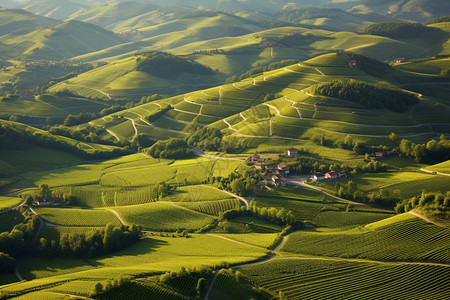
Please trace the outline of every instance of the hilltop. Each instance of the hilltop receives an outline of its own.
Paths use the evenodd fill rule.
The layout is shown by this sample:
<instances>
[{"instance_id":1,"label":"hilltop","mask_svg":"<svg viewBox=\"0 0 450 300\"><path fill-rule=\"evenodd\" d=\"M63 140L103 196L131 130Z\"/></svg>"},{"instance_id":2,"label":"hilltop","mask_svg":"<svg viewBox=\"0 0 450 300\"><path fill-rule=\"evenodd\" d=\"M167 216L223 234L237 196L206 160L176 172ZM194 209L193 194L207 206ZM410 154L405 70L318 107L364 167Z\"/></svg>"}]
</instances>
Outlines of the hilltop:
<instances>
[{"instance_id":1,"label":"hilltop","mask_svg":"<svg viewBox=\"0 0 450 300\"><path fill-rule=\"evenodd\" d=\"M58 20L65 20L71 15L81 10L82 11L88 7L74 1L66 0L62 1L54 0L31 0L29 1L21 2L17 7L28 11L38 15Z\"/></svg>"},{"instance_id":2,"label":"hilltop","mask_svg":"<svg viewBox=\"0 0 450 300\"><path fill-rule=\"evenodd\" d=\"M27 12L23 10L12 9L8 9L0 8L0 36L8 34L18 35L22 35L39 27L45 27L43 28L54 26L60 23L55 20L49 18L37 16L31 13Z\"/></svg>"},{"instance_id":3,"label":"hilltop","mask_svg":"<svg viewBox=\"0 0 450 300\"><path fill-rule=\"evenodd\" d=\"M433 0L188 0L110 1L106 0L30 1L0 0L0 4L20 6L30 11L0 8L0 298L11 299L221 299L406 299L447 299L450 292L450 93L450 18L431 18L450 14L450 8Z\"/></svg>"},{"instance_id":4,"label":"hilltop","mask_svg":"<svg viewBox=\"0 0 450 300\"><path fill-rule=\"evenodd\" d=\"M15 35L12 33L0 37L0 41L8 45L15 47L16 51L24 56L32 59L55 60L60 60L74 57L79 55L96 51L122 43L121 39L112 33L100 27L87 23L72 20L47 28L40 28L22 35Z\"/></svg>"}]
</instances>

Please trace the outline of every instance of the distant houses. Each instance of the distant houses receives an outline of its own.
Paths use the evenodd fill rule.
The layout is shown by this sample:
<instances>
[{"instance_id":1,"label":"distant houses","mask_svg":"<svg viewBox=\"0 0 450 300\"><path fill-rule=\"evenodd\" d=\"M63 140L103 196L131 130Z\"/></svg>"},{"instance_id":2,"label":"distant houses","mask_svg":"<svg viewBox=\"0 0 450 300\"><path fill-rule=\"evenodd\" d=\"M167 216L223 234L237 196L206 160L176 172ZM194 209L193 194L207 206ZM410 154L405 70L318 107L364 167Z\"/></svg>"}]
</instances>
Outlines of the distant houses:
<instances>
[{"instance_id":1,"label":"distant houses","mask_svg":"<svg viewBox=\"0 0 450 300\"><path fill-rule=\"evenodd\" d=\"M295 148L290 148L286 150L287 152L287 156L293 158L297 157L299 152L299 150Z\"/></svg>"},{"instance_id":2,"label":"distant houses","mask_svg":"<svg viewBox=\"0 0 450 300\"><path fill-rule=\"evenodd\" d=\"M50 200L44 199L40 199L42 200L36 200L36 205L41 206L60 206L64 205L64 202L58 199L48 199Z\"/></svg>"},{"instance_id":3,"label":"distant houses","mask_svg":"<svg viewBox=\"0 0 450 300\"><path fill-rule=\"evenodd\" d=\"M396 58L395 61L397 63L402 63L407 61L406 58L402 57L404 58Z\"/></svg>"},{"instance_id":4,"label":"distant houses","mask_svg":"<svg viewBox=\"0 0 450 300\"><path fill-rule=\"evenodd\" d=\"M355 60L351 60L348 62L348 66L351 68L356 68L358 66L358 62Z\"/></svg>"},{"instance_id":5,"label":"distant houses","mask_svg":"<svg viewBox=\"0 0 450 300\"><path fill-rule=\"evenodd\" d=\"M271 176L271 179L274 184L279 184L284 187L285 187L287 183L287 179L282 175L278 174L279 175L275 175L275 174Z\"/></svg>"},{"instance_id":6,"label":"distant houses","mask_svg":"<svg viewBox=\"0 0 450 300\"><path fill-rule=\"evenodd\" d=\"M315 173L311 175L310 179L314 181L315 181L334 180L343 177L347 177L347 173L344 171L330 171L324 174L322 173Z\"/></svg>"}]
</instances>

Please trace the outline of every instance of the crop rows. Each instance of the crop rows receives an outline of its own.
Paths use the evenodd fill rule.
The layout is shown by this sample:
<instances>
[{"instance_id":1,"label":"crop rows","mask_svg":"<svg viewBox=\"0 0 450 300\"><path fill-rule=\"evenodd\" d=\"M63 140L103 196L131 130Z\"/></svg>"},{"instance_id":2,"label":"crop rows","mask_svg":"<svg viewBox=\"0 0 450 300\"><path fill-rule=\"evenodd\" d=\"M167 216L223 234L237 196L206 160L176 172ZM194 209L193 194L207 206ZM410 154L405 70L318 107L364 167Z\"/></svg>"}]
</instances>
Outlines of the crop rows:
<instances>
[{"instance_id":1,"label":"crop rows","mask_svg":"<svg viewBox=\"0 0 450 300\"><path fill-rule=\"evenodd\" d=\"M122 225L121 224L115 215L109 211L105 210L95 209L97 210L89 209L81 209L59 208L39 207L35 209L38 214L49 223L67 226L104 226L109 223L111 223L116 226Z\"/></svg>"},{"instance_id":2,"label":"crop rows","mask_svg":"<svg viewBox=\"0 0 450 300\"><path fill-rule=\"evenodd\" d=\"M190 295L194 293L195 295L195 291L197 283L199 278L198 277L189 275L190 276L186 276L169 279L171 280L166 284L168 285L179 293L183 295Z\"/></svg>"},{"instance_id":3,"label":"crop rows","mask_svg":"<svg viewBox=\"0 0 450 300\"><path fill-rule=\"evenodd\" d=\"M127 223L139 225L146 229L158 231L175 231L179 229L196 230L214 221L213 217L181 207L171 202L157 202L148 204L118 207L115 209Z\"/></svg>"},{"instance_id":4,"label":"crop rows","mask_svg":"<svg viewBox=\"0 0 450 300\"><path fill-rule=\"evenodd\" d=\"M135 283L133 282L120 288L112 290L111 292L105 294L98 297L100 299L122 299L126 300L143 299L168 300L183 300L187 298L174 292L164 288L154 283Z\"/></svg>"},{"instance_id":5,"label":"crop rows","mask_svg":"<svg viewBox=\"0 0 450 300\"><path fill-rule=\"evenodd\" d=\"M95 208L96 207L103 207L120 206L142 204L152 202L152 187L135 187L137 188L129 187L119 188L91 185L89 186L73 186L57 188L54 191L56 195L62 195L65 193L71 194L75 196L77 200L77 205L84 206Z\"/></svg>"},{"instance_id":6,"label":"crop rows","mask_svg":"<svg viewBox=\"0 0 450 300\"><path fill-rule=\"evenodd\" d=\"M318 214L312 221L317 226L321 226L335 228L349 226L354 226L367 224L391 217L393 215L389 214L370 213L354 212L328 211L326 211Z\"/></svg>"},{"instance_id":7,"label":"crop rows","mask_svg":"<svg viewBox=\"0 0 450 300\"><path fill-rule=\"evenodd\" d=\"M259 265L242 268L243 273L252 279L255 283L276 293L282 291L288 298L297 299L371 299L375 298L394 299L410 299L412 294L417 299L446 299L450 291L450 287L446 281L450 273L450 268L441 266L419 265L366 263L310 259L282 259Z\"/></svg>"},{"instance_id":8,"label":"crop rows","mask_svg":"<svg viewBox=\"0 0 450 300\"><path fill-rule=\"evenodd\" d=\"M211 215L219 215L219 213L235 208L240 206L240 200L234 199L229 199L214 201L186 202L182 202L177 204L186 208L204 213Z\"/></svg>"},{"instance_id":9,"label":"crop rows","mask_svg":"<svg viewBox=\"0 0 450 300\"><path fill-rule=\"evenodd\" d=\"M282 250L295 253L325 256L340 257L354 257L381 260L389 260L418 261L429 260L446 263L450 263L450 229L446 228L441 228L431 224L426 223L418 218L413 218L401 222L395 223L373 230L364 230L356 229L348 231L336 232L299 232L292 235Z\"/></svg>"}]
</instances>

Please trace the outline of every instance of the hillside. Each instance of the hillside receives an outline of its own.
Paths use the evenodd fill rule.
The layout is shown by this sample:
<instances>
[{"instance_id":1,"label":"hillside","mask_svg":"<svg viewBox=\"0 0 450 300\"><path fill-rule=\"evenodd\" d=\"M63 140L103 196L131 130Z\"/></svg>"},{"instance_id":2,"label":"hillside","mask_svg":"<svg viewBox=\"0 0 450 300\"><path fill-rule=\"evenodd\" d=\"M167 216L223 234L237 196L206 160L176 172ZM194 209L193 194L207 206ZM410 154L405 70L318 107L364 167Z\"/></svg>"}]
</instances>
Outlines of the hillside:
<instances>
[{"instance_id":1,"label":"hillside","mask_svg":"<svg viewBox=\"0 0 450 300\"><path fill-rule=\"evenodd\" d=\"M143 133L154 139L161 139L165 132L166 137L185 135L184 129L192 120L221 130L232 138L252 138L261 139L261 144L266 140L288 140L300 142L315 139L319 136L323 136L332 143L337 143L349 134L354 140L374 145L387 142L388 134L393 131L403 137L419 141L441 134L448 134L450 125L445 117L449 112L448 104L440 103L430 98L423 98L411 111L411 106L404 112L395 112L384 109L371 109L340 97L339 99L314 95L312 87L321 82L328 82L341 78L353 78L370 82L383 81L388 87L385 92L390 94L389 82L404 82L409 79L415 82L425 79L411 73L392 70L390 74L384 74L384 80L368 74L358 68L348 68L350 58L330 53L298 64L267 72L239 82L179 96L146 104L94 121L94 125L106 128L123 138L131 139L138 134ZM162 114L157 114L160 108L170 104L172 108ZM151 115L158 115L157 119L151 119Z\"/></svg>"},{"instance_id":2,"label":"hillside","mask_svg":"<svg viewBox=\"0 0 450 300\"><path fill-rule=\"evenodd\" d=\"M168 69L165 73L175 76L164 77L137 69L139 62L146 57L143 55L132 56L132 57L116 61L89 71L78 76L57 84L50 87L48 91L55 92L61 89L67 90L79 95L107 100L117 97L132 97L139 98L157 93L168 94L209 86L219 83L223 80L216 75L210 73L203 75L199 74L194 76L188 73L182 74L173 74Z\"/></svg>"},{"instance_id":3,"label":"hillside","mask_svg":"<svg viewBox=\"0 0 450 300\"><path fill-rule=\"evenodd\" d=\"M0 4L27 9L0 9L0 299L62 299L117 300L121 299L216 300L355 299L448 300L450 267L450 7L433 0L77 0L0 0Z\"/></svg>"},{"instance_id":4,"label":"hillside","mask_svg":"<svg viewBox=\"0 0 450 300\"><path fill-rule=\"evenodd\" d=\"M38 28L39 27L43 27L45 28L57 25L58 23L57 21L47 18L34 15L23 10L10 9L6 9L0 8L0 36L11 33L15 35L23 34Z\"/></svg>"},{"instance_id":5,"label":"hillside","mask_svg":"<svg viewBox=\"0 0 450 300\"><path fill-rule=\"evenodd\" d=\"M12 33L0 37L0 41L8 45L14 46L18 52L24 56L32 59L55 60L60 60L70 58L120 44L123 41L117 36L112 33L94 25L77 21L68 21L61 24L48 28L39 28L31 32L21 35L15 35Z\"/></svg>"},{"instance_id":6,"label":"hillside","mask_svg":"<svg viewBox=\"0 0 450 300\"><path fill-rule=\"evenodd\" d=\"M322 8L313 7L309 8L305 8L290 10L284 10L276 12L273 16L274 18L295 24L300 24L313 25L325 29L336 31L352 31L357 30L371 23L391 20L391 18L385 16L374 14L353 14L337 8Z\"/></svg>"},{"instance_id":7,"label":"hillside","mask_svg":"<svg viewBox=\"0 0 450 300\"><path fill-rule=\"evenodd\" d=\"M380 14L386 14L396 18L419 21L422 22L438 17L446 15L450 8L450 3L437 0L409 0L405 1L395 0L385 1L369 0L365 0L361 2L374 11Z\"/></svg>"},{"instance_id":8,"label":"hillside","mask_svg":"<svg viewBox=\"0 0 450 300\"><path fill-rule=\"evenodd\" d=\"M21 2L17 7L28 11L37 15L43 16L57 20L65 20L71 15L81 10L84 10L88 7L74 1L67 0L63 1L53 0L31 0L29 1Z\"/></svg>"},{"instance_id":9,"label":"hillside","mask_svg":"<svg viewBox=\"0 0 450 300\"><path fill-rule=\"evenodd\" d=\"M150 12L155 10L157 6L151 4L135 2L114 2L82 10L70 15L70 19L73 19L97 25L107 29L112 30L116 27L118 23L129 21L130 19L138 17L142 15L146 15Z\"/></svg>"}]
</instances>

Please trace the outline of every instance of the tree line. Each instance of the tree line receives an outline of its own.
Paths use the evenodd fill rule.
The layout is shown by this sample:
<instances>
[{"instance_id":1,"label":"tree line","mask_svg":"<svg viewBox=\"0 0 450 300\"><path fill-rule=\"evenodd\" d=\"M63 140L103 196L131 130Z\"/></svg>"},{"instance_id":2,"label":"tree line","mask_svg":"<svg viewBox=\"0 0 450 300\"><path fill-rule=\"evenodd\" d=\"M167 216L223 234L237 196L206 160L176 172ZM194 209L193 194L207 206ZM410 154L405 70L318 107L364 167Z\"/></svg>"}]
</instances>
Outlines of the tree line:
<instances>
[{"instance_id":1,"label":"tree line","mask_svg":"<svg viewBox=\"0 0 450 300\"><path fill-rule=\"evenodd\" d=\"M435 28L429 27L420 23L406 22L381 22L379 23L370 24L360 31L360 33L365 34L378 35L387 37L395 39L410 38L415 38L421 34L427 34L435 32L439 32L440 30Z\"/></svg>"},{"instance_id":2,"label":"tree line","mask_svg":"<svg viewBox=\"0 0 450 300\"><path fill-rule=\"evenodd\" d=\"M147 53L142 57L138 57L137 60L136 70L145 72L154 75L154 76L172 79L178 78L180 74L184 73L188 73L198 75L209 75L213 73L212 69L211 69L196 62L185 59L184 58L167 53L159 52L150 52L152 53Z\"/></svg>"},{"instance_id":3,"label":"tree line","mask_svg":"<svg viewBox=\"0 0 450 300\"><path fill-rule=\"evenodd\" d=\"M229 210L224 212L220 216L220 220L230 220L241 217L252 217L270 222L279 225L284 226L295 225L296 227L301 226L302 222L296 222L294 216L292 212L288 211L283 208L279 210L273 207L269 208L263 207L258 207L254 205L247 207L242 207Z\"/></svg>"},{"instance_id":4,"label":"tree line","mask_svg":"<svg viewBox=\"0 0 450 300\"><path fill-rule=\"evenodd\" d=\"M15 258L29 253L33 240L34 236L38 230L39 224L39 220L37 216L27 216L23 222L23 223L15 225L13 229L9 232L0 233L0 252L8 255Z\"/></svg>"},{"instance_id":5,"label":"tree line","mask_svg":"<svg viewBox=\"0 0 450 300\"><path fill-rule=\"evenodd\" d=\"M420 196L415 196L409 199L405 199L397 203L395 207L395 212L400 213L407 212L417 208L427 211L427 214L431 214L437 216L448 219L450 216L450 192L445 193L437 192L427 192L423 191Z\"/></svg>"},{"instance_id":6,"label":"tree line","mask_svg":"<svg viewBox=\"0 0 450 300\"><path fill-rule=\"evenodd\" d=\"M342 198L367 203L393 208L400 200L399 198L392 195L388 190L384 189L380 189L376 191L367 192L359 189L356 183L350 180L347 184L338 182L335 186L336 195Z\"/></svg>"},{"instance_id":7,"label":"tree line","mask_svg":"<svg viewBox=\"0 0 450 300\"><path fill-rule=\"evenodd\" d=\"M450 141L444 136L446 135L441 135L439 141L433 139L425 144L417 144L405 139L401 140L398 147L400 156L412 158L419 163L437 163L448 160L450 159Z\"/></svg>"},{"instance_id":8,"label":"tree line","mask_svg":"<svg viewBox=\"0 0 450 300\"><path fill-rule=\"evenodd\" d=\"M365 107L379 109L388 109L397 112L404 112L411 106L415 104L419 101L416 95L412 93L404 91L398 88L394 88L383 84L374 84L352 79L340 79L329 82L321 83L312 87L312 92L315 94L330 97L338 98L350 101L355 102Z\"/></svg>"},{"instance_id":9,"label":"tree line","mask_svg":"<svg viewBox=\"0 0 450 300\"><path fill-rule=\"evenodd\" d=\"M102 229L89 231L85 233L65 233L60 236L59 240L49 240L45 238L41 238L37 246L38 252L39 254L50 258L59 256L68 257L72 257L91 258L123 249L139 241L142 235L141 230L138 225L124 226L113 226L112 224L108 224Z\"/></svg>"},{"instance_id":10,"label":"tree line","mask_svg":"<svg viewBox=\"0 0 450 300\"><path fill-rule=\"evenodd\" d=\"M119 147L107 150L85 150L77 147L77 144L72 144L64 139L52 134L48 132L36 130L34 131L29 127L22 129L18 128L12 123L0 121L0 145L0 150L6 150L19 149L23 147L24 143L28 143L53 149L68 152L87 159L97 159L110 158L131 153L128 147L119 148Z\"/></svg>"}]
</instances>

